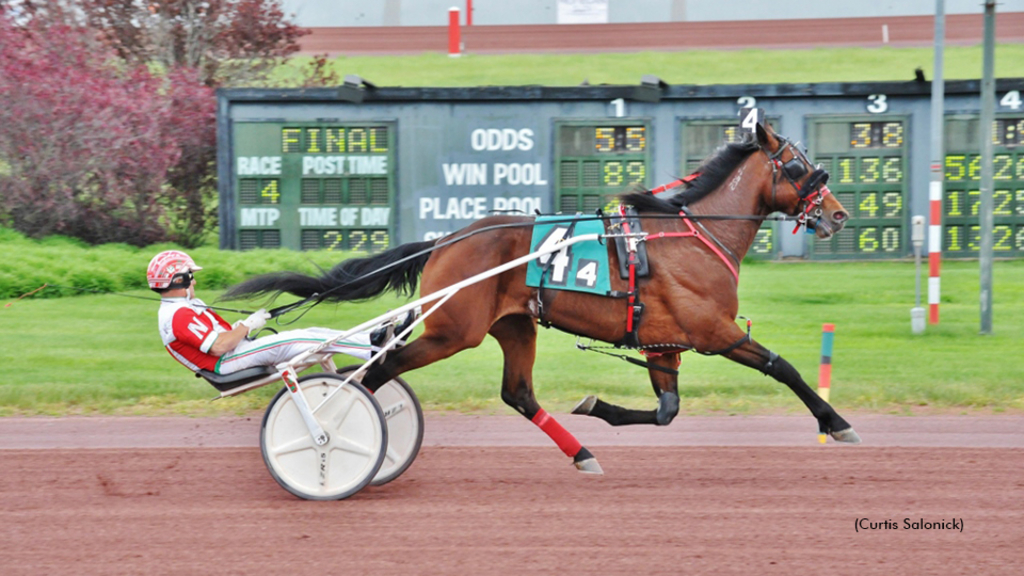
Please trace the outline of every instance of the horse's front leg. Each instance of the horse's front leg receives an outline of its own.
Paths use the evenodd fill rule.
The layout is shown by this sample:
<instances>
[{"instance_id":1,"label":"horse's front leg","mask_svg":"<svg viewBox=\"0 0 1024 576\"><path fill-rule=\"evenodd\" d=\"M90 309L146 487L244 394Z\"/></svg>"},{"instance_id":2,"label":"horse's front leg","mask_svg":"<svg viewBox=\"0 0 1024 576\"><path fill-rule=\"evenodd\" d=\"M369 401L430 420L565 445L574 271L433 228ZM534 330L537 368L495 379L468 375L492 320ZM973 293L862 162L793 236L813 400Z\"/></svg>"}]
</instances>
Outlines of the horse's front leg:
<instances>
[{"instance_id":1,"label":"horse's front leg","mask_svg":"<svg viewBox=\"0 0 1024 576\"><path fill-rule=\"evenodd\" d=\"M576 405L572 411L573 414L581 414L593 416L604 420L613 426L637 424L654 424L663 426L669 424L678 413L679 405L677 369L679 365L679 353L672 353L649 358L648 362L663 369L650 368L649 373L652 386L659 402L657 410L643 410L629 409L605 402L593 395L587 396Z\"/></svg>"},{"instance_id":2,"label":"horse's front leg","mask_svg":"<svg viewBox=\"0 0 1024 576\"><path fill-rule=\"evenodd\" d=\"M501 397L503 401L532 422L548 435L567 456L571 457L576 468L582 472L593 474L604 474L596 459L579 441L540 406L535 397L532 384L532 373L536 352L536 323L531 317L523 315L503 317L491 327L490 334L498 340L504 354L504 365Z\"/></svg>"},{"instance_id":3,"label":"horse's front leg","mask_svg":"<svg viewBox=\"0 0 1024 576\"><path fill-rule=\"evenodd\" d=\"M733 361L758 370L764 374L770 376L786 385L801 399L818 421L820 434L829 434L837 441L849 443L859 443L861 440L850 424L846 421L804 381L798 371L787 361L777 354L768 350L752 339L724 355ZM738 339L742 334L737 327Z\"/></svg>"}]
</instances>

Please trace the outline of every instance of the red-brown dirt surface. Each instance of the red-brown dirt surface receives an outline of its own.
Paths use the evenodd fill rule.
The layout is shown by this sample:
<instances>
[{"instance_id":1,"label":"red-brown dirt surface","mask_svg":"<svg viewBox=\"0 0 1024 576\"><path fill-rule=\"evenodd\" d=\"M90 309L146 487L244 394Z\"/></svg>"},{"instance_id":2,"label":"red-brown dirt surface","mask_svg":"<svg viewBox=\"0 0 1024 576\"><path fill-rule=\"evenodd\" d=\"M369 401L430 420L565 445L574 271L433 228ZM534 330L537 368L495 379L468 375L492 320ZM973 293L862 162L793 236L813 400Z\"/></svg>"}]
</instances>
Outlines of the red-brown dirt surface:
<instances>
[{"instance_id":1,"label":"red-brown dirt surface","mask_svg":"<svg viewBox=\"0 0 1024 576\"><path fill-rule=\"evenodd\" d=\"M0 575L162 574L646 574L902 574L1019 574L1024 542L1024 417L924 418L851 417L866 440L862 446L816 445L811 417L680 418L668 428L613 429L583 417L560 417L595 453L606 471L604 477L581 476L542 434L520 418L427 416L428 437L418 459L401 478L339 502L306 502L290 496L271 479L254 444L259 418L216 421L180 419L0 419ZM656 445L666 432L694 424L715 432L700 437L702 446ZM803 445L721 446L732 434L767 443L780 436ZM141 447L86 448L105 444L97 430L107 430L117 445L130 444L119 431L132 430ZM903 519L958 523L957 529L906 530ZM874 523L892 522L896 529L855 530L859 517ZM917 438L931 434L939 447L920 447ZM155 447L149 436L164 436L164 447ZM203 437L211 447L188 447ZM653 439L647 446L629 445L645 437ZM478 438L465 436L475 430L491 430ZM17 448L19 438L39 448ZM232 428L243 434L215 433Z\"/></svg>"}]
</instances>

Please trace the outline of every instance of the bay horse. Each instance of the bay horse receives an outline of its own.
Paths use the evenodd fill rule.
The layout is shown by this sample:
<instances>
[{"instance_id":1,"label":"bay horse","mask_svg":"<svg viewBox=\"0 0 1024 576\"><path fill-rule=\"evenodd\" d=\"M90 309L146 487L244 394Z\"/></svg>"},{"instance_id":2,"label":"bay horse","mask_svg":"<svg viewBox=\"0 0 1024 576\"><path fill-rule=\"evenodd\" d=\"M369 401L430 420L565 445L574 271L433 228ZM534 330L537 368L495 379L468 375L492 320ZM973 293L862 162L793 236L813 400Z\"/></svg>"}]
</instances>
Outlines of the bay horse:
<instances>
[{"instance_id":1,"label":"bay horse","mask_svg":"<svg viewBox=\"0 0 1024 576\"><path fill-rule=\"evenodd\" d=\"M646 307L636 333L640 349L658 351L648 356L650 380L659 403L655 410L626 409L588 395L572 412L600 418L614 426L629 424L667 425L678 412L677 371L681 353L689 350L720 355L768 375L789 387L816 417L820 434L829 434L838 442L857 443L860 439L849 423L813 390L789 362L750 338L737 324L739 267L765 217L776 211L795 217L824 240L843 228L849 215L825 186L829 174L811 164L803 151L761 122L744 142L724 145L698 169L698 176L680 193L666 199L637 191L620 195L621 203L636 207L643 221L650 268L649 277L637 279L637 289ZM534 394L532 378L539 318L569 333L609 343L622 343L626 335L626 308L621 301L593 294L527 287L525 264L463 289L425 319L423 334L369 369L361 383L373 390L403 373L445 359L462 350L480 345L488 333L499 341L504 357L501 399L548 434L580 471L601 474L601 468L591 453L540 406ZM346 260L318 277L283 271L255 277L231 288L224 298L285 293L334 301L364 300L389 290L412 295L421 276L421 293L426 295L530 253L533 217L503 215L486 218L440 240L404 244L374 256ZM611 273L612 290L627 291L626 281ZM609 270L617 270L618 255L609 241ZM700 218L727 214L733 218Z\"/></svg>"}]
</instances>

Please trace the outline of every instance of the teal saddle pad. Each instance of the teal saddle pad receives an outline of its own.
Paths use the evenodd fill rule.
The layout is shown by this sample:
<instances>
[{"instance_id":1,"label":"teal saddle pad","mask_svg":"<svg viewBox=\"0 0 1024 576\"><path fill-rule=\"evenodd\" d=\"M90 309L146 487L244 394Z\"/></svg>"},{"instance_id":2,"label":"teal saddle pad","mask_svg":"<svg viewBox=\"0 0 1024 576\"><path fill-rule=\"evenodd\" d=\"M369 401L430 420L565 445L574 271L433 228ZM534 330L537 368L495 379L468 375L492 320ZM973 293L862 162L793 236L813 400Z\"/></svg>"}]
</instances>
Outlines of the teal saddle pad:
<instances>
[{"instance_id":1,"label":"teal saddle pad","mask_svg":"<svg viewBox=\"0 0 1024 576\"><path fill-rule=\"evenodd\" d=\"M584 241L528 262L526 285L530 287L577 291L606 296L610 291L608 252L607 246L598 241ZM567 237L571 229L572 237L589 234L605 234L603 220L593 218L572 220L572 216L540 216L536 218L531 241L531 253L546 248Z\"/></svg>"}]
</instances>

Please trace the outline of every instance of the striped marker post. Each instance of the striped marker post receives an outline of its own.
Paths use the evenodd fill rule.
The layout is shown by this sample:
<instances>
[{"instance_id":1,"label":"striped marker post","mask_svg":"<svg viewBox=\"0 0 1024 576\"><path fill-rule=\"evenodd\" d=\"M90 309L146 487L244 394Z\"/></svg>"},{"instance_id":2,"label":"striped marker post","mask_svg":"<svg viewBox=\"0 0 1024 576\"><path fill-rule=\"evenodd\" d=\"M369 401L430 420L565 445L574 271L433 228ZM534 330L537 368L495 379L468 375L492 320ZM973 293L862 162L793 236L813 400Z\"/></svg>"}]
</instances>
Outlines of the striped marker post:
<instances>
[{"instance_id":1,"label":"striped marker post","mask_svg":"<svg viewBox=\"0 0 1024 576\"><path fill-rule=\"evenodd\" d=\"M930 200L929 245L929 271L928 290L929 324L939 324L940 278L941 248L942 181L932 180L930 184L929 196Z\"/></svg>"},{"instance_id":2,"label":"striped marker post","mask_svg":"<svg viewBox=\"0 0 1024 576\"><path fill-rule=\"evenodd\" d=\"M831 323L827 323L823 325L821 356L819 371L818 394L825 402L829 402L830 382L831 378L832 358L835 325ZM818 437L819 443L825 444L827 438L826 434L819 433Z\"/></svg>"}]
</instances>

